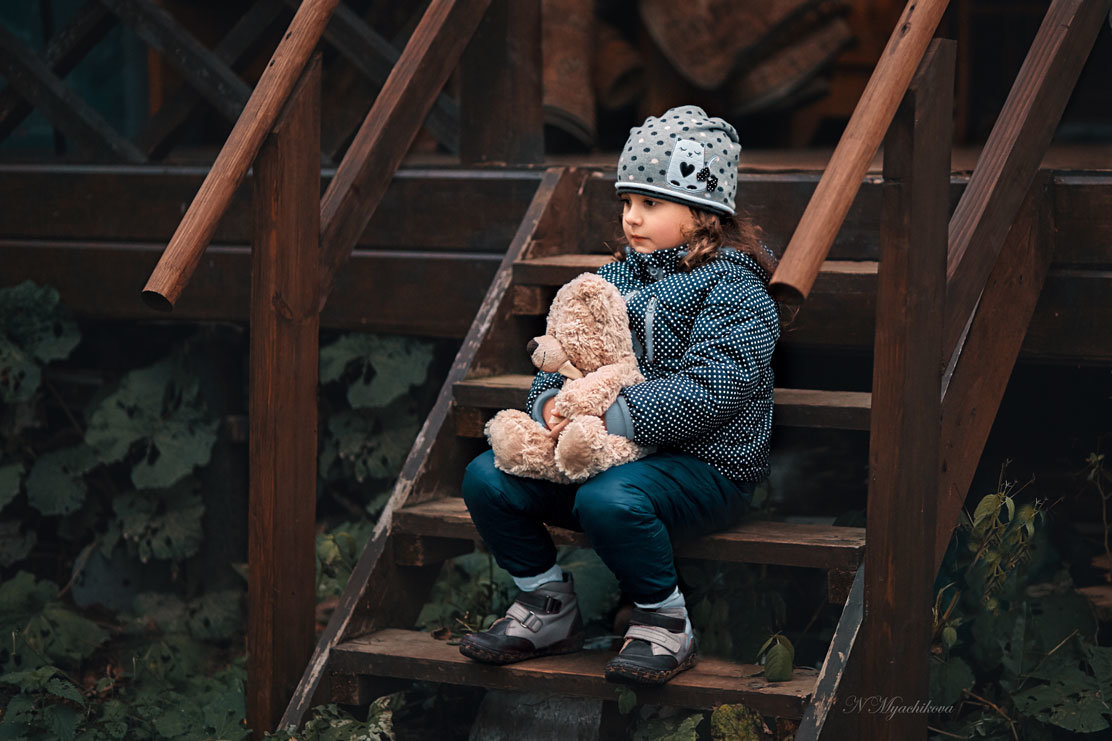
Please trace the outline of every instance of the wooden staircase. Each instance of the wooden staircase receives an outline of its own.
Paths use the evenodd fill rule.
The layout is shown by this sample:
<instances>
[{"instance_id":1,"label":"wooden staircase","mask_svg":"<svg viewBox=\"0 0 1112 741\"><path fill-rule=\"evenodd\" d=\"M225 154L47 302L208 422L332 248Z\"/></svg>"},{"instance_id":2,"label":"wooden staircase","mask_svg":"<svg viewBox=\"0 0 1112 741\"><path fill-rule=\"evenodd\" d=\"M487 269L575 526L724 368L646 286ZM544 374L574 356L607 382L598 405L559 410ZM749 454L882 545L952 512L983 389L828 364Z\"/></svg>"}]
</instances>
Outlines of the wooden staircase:
<instances>
[{"instance_id":1,"label":"wooden staircase","mask_svg":"<svg viewBox=\"0 0 1112 741\"><path fill-rule=\"evenodd\" d=\"M411 629L442 560L470 550L479 538L458 494L464 466L487 446L481 431L486 420L500 408L522 408L533 375L523 346L530 337L543 333L547 304L555 287L612 259L590 251L559 251L591 244L583 220L567 216L582 207L580 194L591 172L570 167L547 170L526 216L497 273L430 416L407 460L397 489L336 610L349 616L333 620L290 708L298 713L313 693L321 700L361 703L373 698L377 678L414 679L617 700L619 685L605 681L602 670L610 652L588 651L569 656L544 658L507 667L486 666L460 656L456 646ZM865 545L864 528L753 520L732 529L676 545L677 557L826 569L830 574L829 599L847 604L838 632L841 641L851 640L861 621L861 566ZM725 702L741 702L766 715L802 719L823 675L837 680L847 653L828 655L823 672L801 667L790 682L771 683L762 678L762 667L709 657L662 688L636 689L639 701L706 709ZM775 425L868 430L870 394L802 389L778 389ZM588 546L583 534L551 527L556 544ZM372 605L389 606L386 612L376 611ZM394 584L408 587L391 593Z\"/></svg>"}]
</instances>

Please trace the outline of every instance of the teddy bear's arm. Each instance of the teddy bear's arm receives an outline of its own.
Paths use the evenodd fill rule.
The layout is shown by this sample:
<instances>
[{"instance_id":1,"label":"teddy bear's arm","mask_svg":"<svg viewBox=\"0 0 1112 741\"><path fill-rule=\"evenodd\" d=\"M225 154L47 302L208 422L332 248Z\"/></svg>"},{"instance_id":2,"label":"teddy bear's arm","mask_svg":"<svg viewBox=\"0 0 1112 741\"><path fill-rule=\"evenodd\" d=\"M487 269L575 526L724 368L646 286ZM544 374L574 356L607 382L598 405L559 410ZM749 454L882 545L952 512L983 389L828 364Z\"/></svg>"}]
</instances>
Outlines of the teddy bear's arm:
<instances>
[{"instance_id":1,"label":"teddy bear's arm","mask_svg":"<svg viewBox=\"0 0 1112 741\"><path fill-rule=\"evenodd\" d=\"M600 367L583 378L567 381L555 398L555 411L566 418L584 415L602 416L617 398L619 391L625 386L640 382L643 378L634 366L624 363L619 363Z\"/></svg>"}]
</instances>

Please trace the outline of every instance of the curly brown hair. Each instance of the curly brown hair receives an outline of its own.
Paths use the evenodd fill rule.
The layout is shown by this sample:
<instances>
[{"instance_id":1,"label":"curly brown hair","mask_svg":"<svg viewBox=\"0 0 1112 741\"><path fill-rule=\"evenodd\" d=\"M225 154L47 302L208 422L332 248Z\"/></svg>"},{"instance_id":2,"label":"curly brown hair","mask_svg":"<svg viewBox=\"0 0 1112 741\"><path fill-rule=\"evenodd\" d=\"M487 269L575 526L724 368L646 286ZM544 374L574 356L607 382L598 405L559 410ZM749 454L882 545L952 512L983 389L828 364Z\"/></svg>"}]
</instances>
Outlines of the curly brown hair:
<instances>
[{"instance_id":1,"label":"curly brown hair","mask_svg":"<svg viewBox=\"0 0 1112 741\"><path fill-rule=\"evenodd\" d=\"M688 249L687 255L680 260L680 269L689 272L713 260L717 255L720 247L731 247L752 257L770 278L779 261L762 243L762 231L748 216L740 215L736 216L717 213L689 206L693 218L694 228L684 233ZM625 259L624 236L619 225L616 243L623 246L611 249L615 259Z\"/></svg>"}]
</instances>

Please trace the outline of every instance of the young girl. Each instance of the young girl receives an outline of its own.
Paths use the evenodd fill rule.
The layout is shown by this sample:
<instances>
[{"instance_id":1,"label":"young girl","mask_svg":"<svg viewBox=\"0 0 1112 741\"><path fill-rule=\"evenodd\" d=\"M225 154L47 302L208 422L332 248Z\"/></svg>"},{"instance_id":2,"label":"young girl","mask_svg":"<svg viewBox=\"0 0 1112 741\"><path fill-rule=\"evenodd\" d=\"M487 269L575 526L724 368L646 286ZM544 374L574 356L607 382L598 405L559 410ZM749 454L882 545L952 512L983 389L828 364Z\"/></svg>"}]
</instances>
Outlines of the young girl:
<instances>
[{"instance_id":1,"label":"young girl","mask_svg":"<svg viewBox=\"0 0 1112 741\"><path fill-rule=\"evenodd\" d=\"M626 299L634 345L645 382L624 389L604 417L607 430L658 450L645 458L609 469L584 483L564 485L509 475L496 468L490 451L468 464L461 489L475 526L500 565L510 573L521 592L504 617L486 631L465 636L459 650L478 661L500 664L581 649L584 637L571 576L561 570L545 524L584 531L635 606L622 649L606 666L606 678L660 684L696 662L695 640L675 571L672 542L733 526L748 510L755 484L766 476L773 404L772 352L779 335L779 311L765 288L776 260L761 245L755 227L734 215L740 145L734 127L694 106L683 106L632 129L618 164L616 189L623 203L622 228L628 245L597 272L620 289ZM554 410L554 399L564 379L560 374L539 372L526 401L536 421L556 433L565 422Z\"/></svg>"}]
</instances>

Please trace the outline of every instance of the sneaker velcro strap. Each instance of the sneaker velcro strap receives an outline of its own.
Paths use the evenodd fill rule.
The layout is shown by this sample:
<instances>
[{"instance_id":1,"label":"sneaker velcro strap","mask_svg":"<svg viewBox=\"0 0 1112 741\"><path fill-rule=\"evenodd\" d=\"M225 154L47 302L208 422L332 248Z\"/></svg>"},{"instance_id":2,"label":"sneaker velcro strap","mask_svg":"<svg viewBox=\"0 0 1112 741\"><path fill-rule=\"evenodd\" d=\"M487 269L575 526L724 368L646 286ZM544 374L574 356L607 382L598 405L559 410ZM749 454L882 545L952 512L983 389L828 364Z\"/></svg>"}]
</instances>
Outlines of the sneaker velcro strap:
<instances>
[{"instance_id":1,"label":"sneaker velcro strap","mask_svg":"<svg viewBox=\"0 0 1112 741\"><path fill-rule=\"evenodd\" d=\"M559 612L562 607L562 601L554 597L542 595L535 592L520 592L514 601L520 603L537 611L547 614L555 614Z\"/></svg>"},{"instance_id":2,"label":"sneaker velcro strap","mask_svg":"<svg viewBox=\"0 0 1112 741\"><path fill-rule=\"evenodd\" d=\"M633 639L641 639L661 646L673 654L678 654L683 645L681 639L685 636L682 632L678 634L656 627L643 625L631 624L624 636L626 640Z\"/></svg>"},{"instance_id":3,"label":"sneaker velcro strap","mask_svg":"<svg viewBox=\"0 0 1112 741\"><path fill-rule=\"evenodd\" d=\"M630 623L660 627L675 633L684 632L686 627L686 622L684 618L675 617L662 614L657 611L641 609L635 607L632 612Z\"/></svg>"},{"instance_id":4,"label":"sneaker velcro strap","mask_svg":"<svg viewBox=\"0 0 1112 741\"><path fill-rule=\"evenodd\" d=\"M537 633L543 626L543 620L536 614L517 602L514 602L506 612L506 616L510 617L516 620L533 633Z\"/></svg>"}]
</instances>

